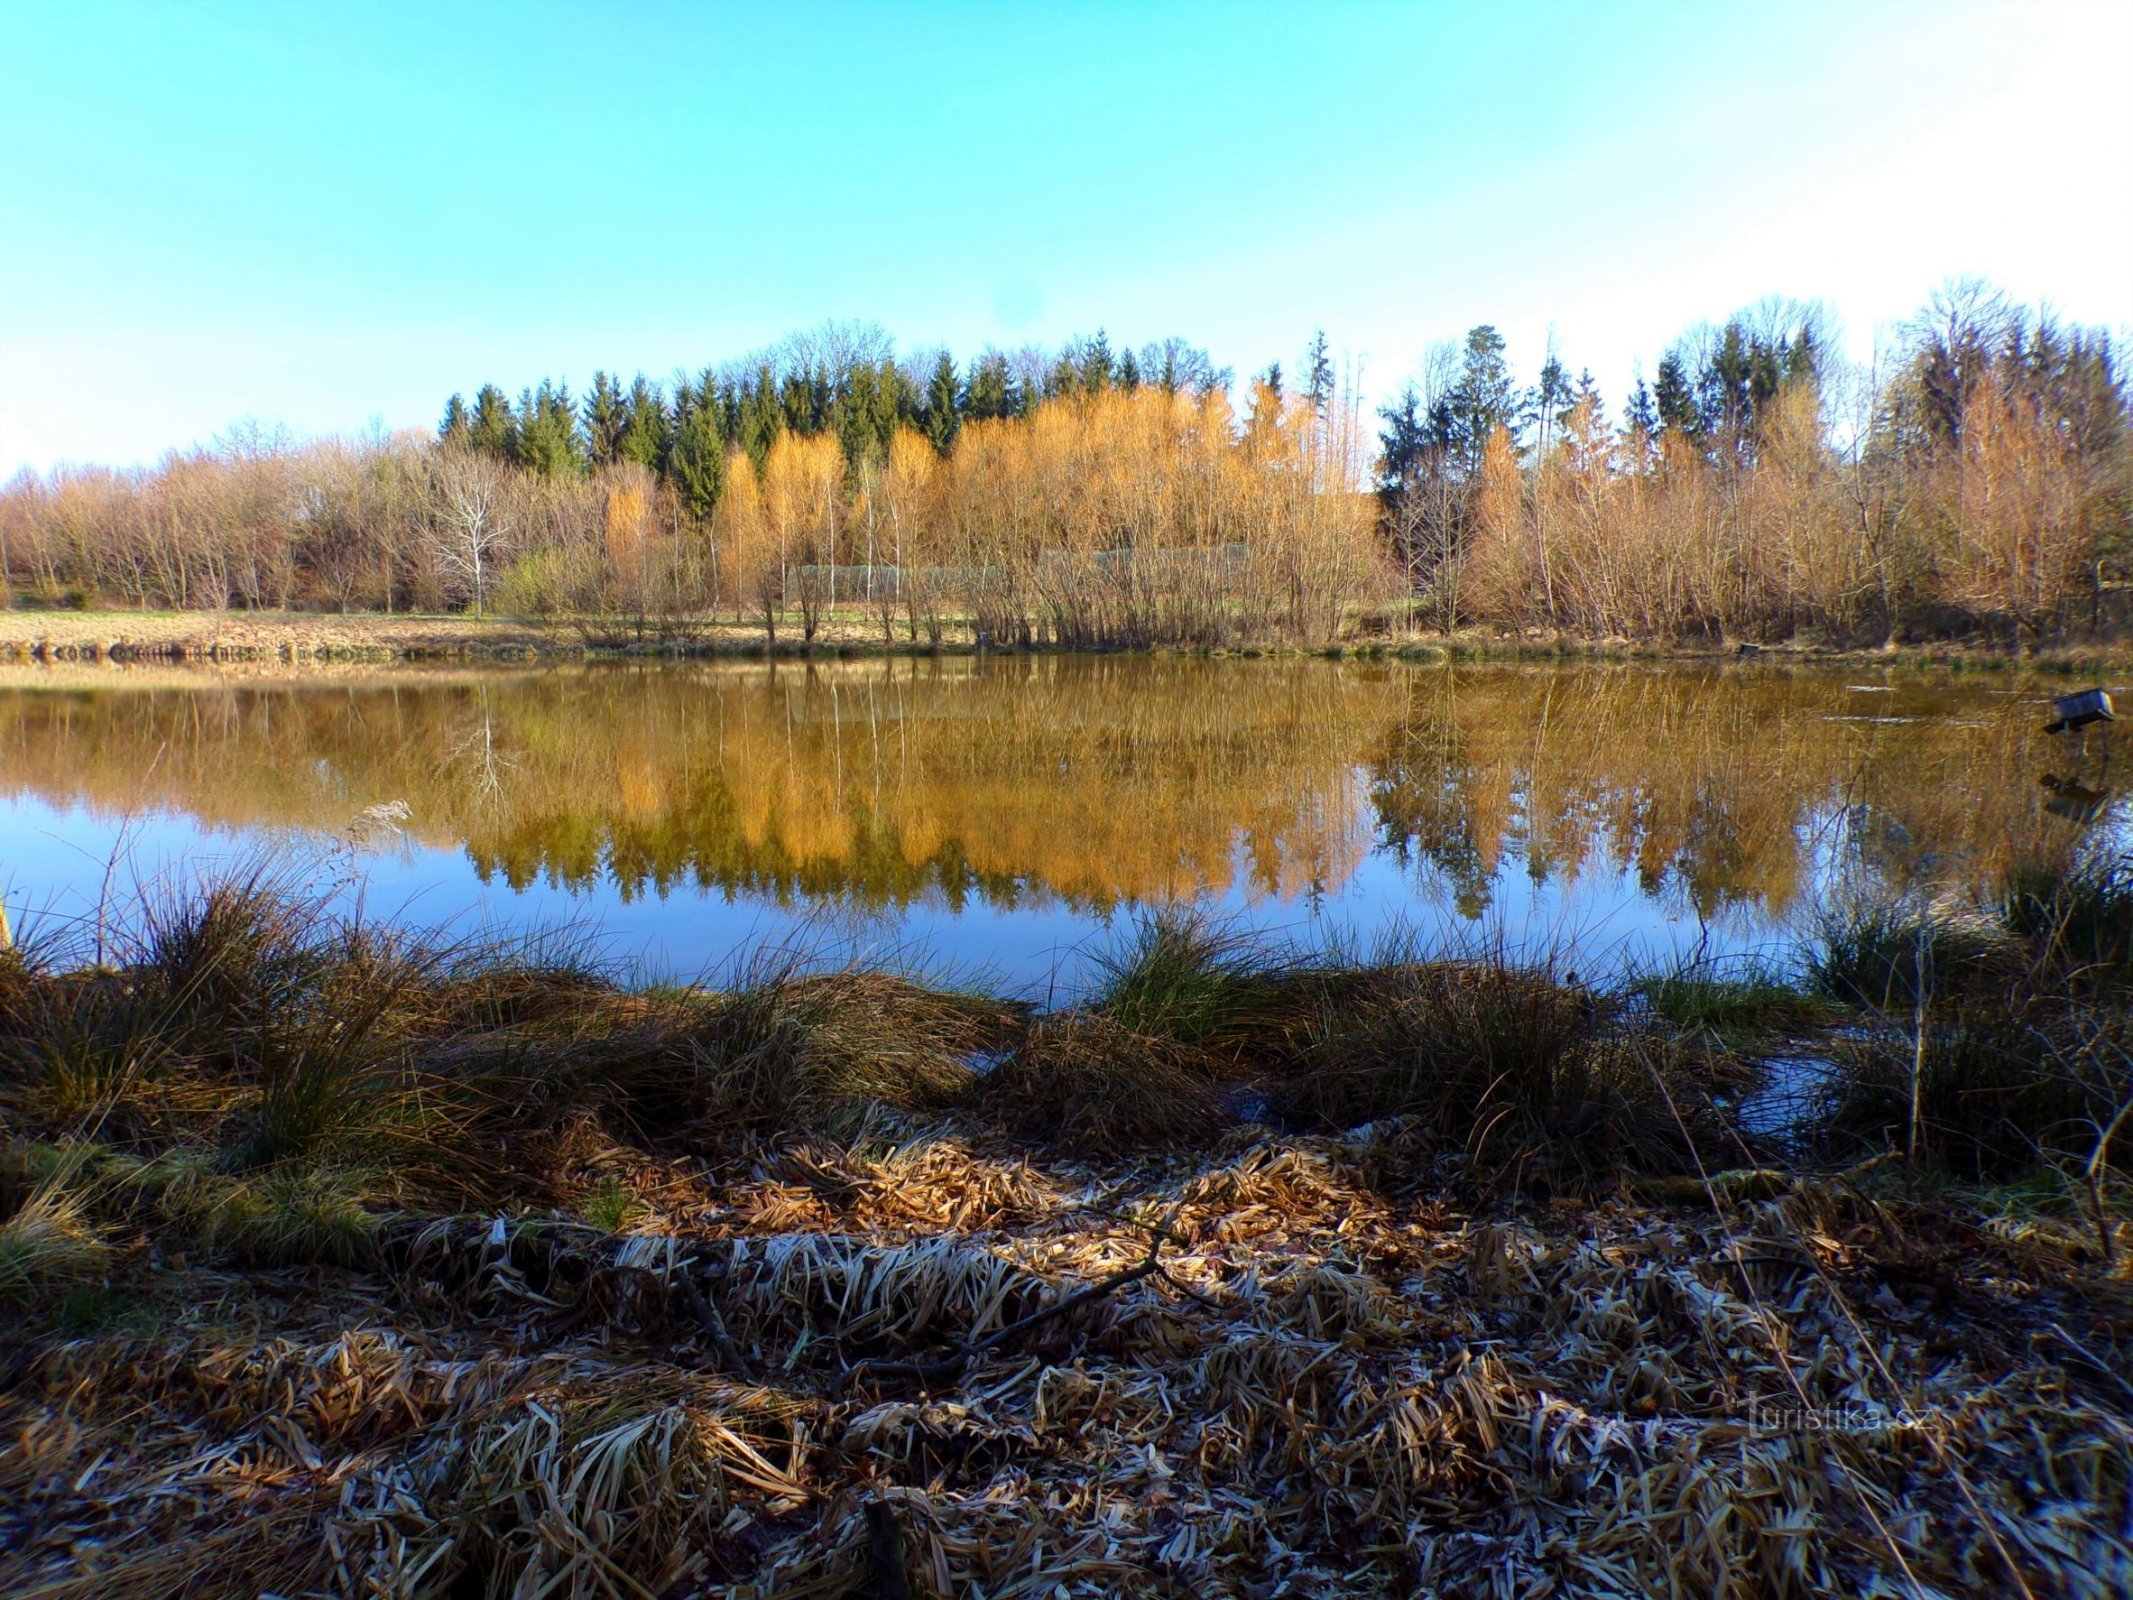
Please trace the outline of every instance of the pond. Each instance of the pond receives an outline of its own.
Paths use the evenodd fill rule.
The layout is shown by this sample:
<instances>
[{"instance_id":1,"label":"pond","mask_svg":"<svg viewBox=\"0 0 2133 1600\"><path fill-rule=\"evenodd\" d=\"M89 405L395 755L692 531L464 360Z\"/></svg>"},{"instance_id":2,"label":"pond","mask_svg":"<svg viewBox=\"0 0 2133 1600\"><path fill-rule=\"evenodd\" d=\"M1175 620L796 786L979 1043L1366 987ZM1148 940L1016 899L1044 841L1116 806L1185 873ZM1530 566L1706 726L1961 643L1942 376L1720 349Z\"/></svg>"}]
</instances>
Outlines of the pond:
<instances>
[{"instance_id":1,"label":"pond","mask_svg":"<svg viewBox=\"0 0 2133 1600\"><path fill-rule=\"evenodd\" d=\"M2046 738L2044 703L2064 680L1761 664L1451 665L1372 660L1010 656L960 659L372 670L245 678L158 668L17 669L0 682L0 892L18 931L92 917L146 885L273 855L290 871L374 913L462 932L577 927L643 976L695 977L766 941L797 942L840 958L918 963L1041 996L1082 984L1091 953L1147 908L1190 906L1300 946L1370 948L1396 930L1434 946L1486 940L1606 966L1780 947L1833 899L1865 888L1964 895L2025 854L2052 852L2123 820L2103 742Z\"/></svg>"}]
</instances>

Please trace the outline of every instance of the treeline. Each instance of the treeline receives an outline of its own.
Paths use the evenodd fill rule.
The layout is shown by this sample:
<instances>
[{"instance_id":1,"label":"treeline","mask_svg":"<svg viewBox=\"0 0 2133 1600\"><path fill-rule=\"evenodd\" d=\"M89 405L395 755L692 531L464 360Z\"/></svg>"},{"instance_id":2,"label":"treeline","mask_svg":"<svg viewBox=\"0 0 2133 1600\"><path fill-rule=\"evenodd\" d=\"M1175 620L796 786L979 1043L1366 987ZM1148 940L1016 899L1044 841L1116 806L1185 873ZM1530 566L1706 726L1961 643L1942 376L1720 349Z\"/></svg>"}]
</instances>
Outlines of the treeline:
<instances>
[{"instance_id":1,"label":"treeline","mask_svg":"<svg viewBox=\"0 0 2133 1600\"><path fill-rule=\"evenodd\" d=\"M575 622L600 638L678 637L723 612L816 637L830 616L937 643L953 623L1001 643L1085 646L1328 639L1355 605L1385 599L1396 580L1378 542L1357 402L1338 388L1322 335L1311 346L1309 383L1286 393L1277 369L1254 379L1234 406L1231 375L1181 339L1116 353L1102 333L1056 351L987 352L962 369L944 352L902 361L879 330L834 325L756 358L663 385L598 376L583 400L546 381L509 402L495 385L448 402L437 436L295 446L245 434L142 473L83 472L17 480L0 507L0 560L11 584L38 597L116 600L131 605L466 609Z\"/></svg>"},{"instance_id":2,"label":"treeline","mask_svg":"<svg viewBox=\"0 0 2133 1600\"><path fill-rule=\"evenodd\" d=\"M946 457L964 423L1024 418L1044 401L1147 387L1195 397L1232 385L1231 371L1216 368L1207 352L1176 338L1115 352L1106 333L1071 340L1055 353L1027 345L1011 353L988 349L962 369L945 349L900 359L886 333L873 325L832 323L741 361L678 375L665 387L641 375L628 382L598 371L582 401L574 400L567 385L545 379L512 401L493 383L479 388L470 404L458 393L446 403L439 438L554 477L632 462L661 475L699 519L714 514L733 456L744 453L759 473L780 435L835 436L852 470L885 457L897 432L909 428ZM1333 371L1321 334L1310 348L1315 403L1333 400Z\"/></svg>"},{"instance_id":3,"label":"treeline","mask_svg":"<svg viewBox=\"0 0 2133 1600\"><path fill-rule=\"evenodd\" d=\"M1847 641L1977 632L2017 645L2123 620L2115 605L2127 562L2133 477L2122 357L2102 331L2064 325L1974 282L1947 288L1908 326L1887 365L1849 371L1836 361L1817 308L1775 302L1676 344L1612 419L1589 373L1573 382L1552 350L1532 388L1513 385L1497 331L1479 326L1382 411L1379 492L1388 539L1429 615L1443 628L1474 621L1595 636L1788 638L1806 629Z\"/></svg>"},{"instance_id":4,"label":"treeline","mask_svg":"<svg viewBox=\"0 0 2133 1600\"><path fill-rule=\"evenodd\" d=\"M504 611L578 625L600 640L685 636L720 614L816 638L832 616L918 641L964 627L999 642L1080 646L1324 641L1368 607L1447 629L1469 625L1639 639L1978 634L2018 644L2116 624L2133 488L2124 370L2109 339L1967 283L1943 291L1866 370L1844 364L1817 308L1774 302L1680 340L1611 412L1597 384L1549 352L1533 385L1515 383L1503 338L1487 325L1432 355L1366 438L1356 397L1316 336L1291 382L1275 366L1243 383L1183 339L1118 349L1101 333L1052 350L902 353L874 326L834 323L746 359L657 382L598 373L583 397L556 382L452 396L435 433L301 444L248 429L144 471L73 470L20 477L0 493L0 584L29 604Z\"/></svg>"}]
</instances>

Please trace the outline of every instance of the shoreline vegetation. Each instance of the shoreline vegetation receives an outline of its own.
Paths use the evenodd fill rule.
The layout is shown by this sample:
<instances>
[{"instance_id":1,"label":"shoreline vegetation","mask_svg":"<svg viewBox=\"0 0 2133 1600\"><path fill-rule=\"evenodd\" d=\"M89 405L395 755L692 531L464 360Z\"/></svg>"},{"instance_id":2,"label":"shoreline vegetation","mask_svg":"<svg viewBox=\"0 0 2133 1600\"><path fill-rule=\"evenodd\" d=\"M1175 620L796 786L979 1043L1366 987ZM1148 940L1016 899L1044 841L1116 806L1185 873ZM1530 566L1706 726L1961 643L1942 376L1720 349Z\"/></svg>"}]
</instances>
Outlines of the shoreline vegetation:
<instances>
[{"instance_id":1,"label":"shoreline vegetation","mask_svg":"<svg viewBox=\"0 0 2133 1600\"><path fill-rule=\"evenodd\" d=\"M20 929L0 963L0 1588L38 1600L112 1593L913 1595L1617 1592L2118 1594L2133 1577L2124 1510L2133 1481L2133 862L2102 854L2014 865L1973 903L1870 905L1758 961L1573 975L1565 958L1397 941L1370 952L1284 950L1184 914L1149 915L1101 952L1089 992L1050 1006L917 972L854 969L801 948L753 951L702 984L621 982L567 935L475 946L340 916L266 870L160 890L88 922Z\"/></svg>"},{"instance_id":2,"label":"shoreline vegetation","mask_svg":"<svg viewBox=\"0 0 2133 1600\"><path fill-rule=\"evenodd\" d=\"M1615 405L1550 348L1532 386L1514 382L1505 340L1487 324L1432 352L1374 421L1320 333L1292 375L1275 366L1242 381L1182 339L1115 348L1103 332L1053 350L900 350L877 325L836 323L664 383L598 374L582 398L559 382L451 396L435 432L303 442L251 426L145 469L25 472L0 489L0 613L176 611L216 616L210 635L268 613L353 619L463 612L597 650L815 647L1112 649L1420 648L1420 638L1579 641L1603 648L1910 647L2022 654L2125 638L2133 583L2133 454L2123 356L2109 338L1965 281L1941 290L1870 367L1848 366L1820 307L1774 300L1684 334Z\"/></svg>"},{"instance_id":3,"label":"shoreline vegetation","mask_svg":"<svg viewBox=\"0 0 2133 1600\"><path fill-rule=\"evenodd\" d=\"M1101 649L981 642L966 619L946 619L939 641L883 640L862 615L825 611L812 641L788 627L772 647L759 624L705 618L691 624L685 636L618 642L601 640L575 624L439 613L409 615L261 612L104 611L0 611L0 682L36 683L58 666L306 671L337 666L471 665L652 660L869 660L996 655L1153 654L1255 659L1309 656L1438 664L1460 662L1631 661L1729 663L1758 666L1869 665L1892 668L2017 669L2047 673L2117 670L2133 663L2133 637L2081 638L2011 650L2001 643L1968 639L1860 644L1801 639L1766 645L1743 641L1649 640L1463 628L1449 633L1388 624L1382 611L1343 627L1340 638L1318 644L1142 645Z\"/></svg>"}]
</instances>

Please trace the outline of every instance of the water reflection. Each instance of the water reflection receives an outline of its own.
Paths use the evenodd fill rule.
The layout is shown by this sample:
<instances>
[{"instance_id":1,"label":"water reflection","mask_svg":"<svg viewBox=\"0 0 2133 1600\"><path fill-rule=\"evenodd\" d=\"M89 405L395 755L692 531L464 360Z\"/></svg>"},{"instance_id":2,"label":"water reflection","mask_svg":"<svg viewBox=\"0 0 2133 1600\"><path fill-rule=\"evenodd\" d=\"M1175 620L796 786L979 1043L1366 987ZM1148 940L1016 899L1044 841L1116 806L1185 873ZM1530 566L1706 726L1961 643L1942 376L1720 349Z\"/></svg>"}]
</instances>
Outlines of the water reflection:
<instances>
[{"instance_id":1,"label":"water reflection","mask_svg":"<svg viewBox=\"0 0 2133 1600\"><path fill-rule=\"evenodd\" d=\"M2095 786L2083 781L2080 774L2061 775L2047 772L2039 779L2040 785L2053 796L2043 804L2046 813L2083 826L2100 821L2108 811L2112 792L2101 784L2100 772Z\"/></svg>"},{"instance_id":2,"label":"water reflection","mask_svg":"<svg viewBox=\"0 0 2133 1600\"><path fill-rule=\"evenodd\" d=\"M134 811L245 839L298 829L381 858L405 843L402 874L417 882L467 869L491 888L602 911L647 901L839 910L929 937L964 917L1046 914L1055 933L1134 905L1187 901L1316 915L1331 904L1375 925L1436 906L1466 920L1599 911L1650 933L1718 925L1749 943L1826 892L1838 869L1961 887L2116 810L2094 773L2036 777L2052 746L2037 731L2044 692L2012 680L1851 679L1754 667L1416 667L1372 662L1013 658L984 660L418 673L246 683L112 672L65 686L0 688L0 785L13 821L0 828L0 887L56 829L94 866L96 828ZM711 957L728 926L711 919L685 957Z\"/></svg>"}]
</instances>

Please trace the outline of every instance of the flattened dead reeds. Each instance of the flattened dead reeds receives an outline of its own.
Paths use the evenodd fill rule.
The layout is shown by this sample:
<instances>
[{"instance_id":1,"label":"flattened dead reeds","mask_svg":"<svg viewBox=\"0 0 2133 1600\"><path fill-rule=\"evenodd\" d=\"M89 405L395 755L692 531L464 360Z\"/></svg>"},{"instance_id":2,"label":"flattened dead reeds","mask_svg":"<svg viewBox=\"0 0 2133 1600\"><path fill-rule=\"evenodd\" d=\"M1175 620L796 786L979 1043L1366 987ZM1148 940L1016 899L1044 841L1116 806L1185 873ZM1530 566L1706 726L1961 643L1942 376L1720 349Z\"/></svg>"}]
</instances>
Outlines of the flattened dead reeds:
<instances>
[{"instance_id":1,"label":"flattened dead reeds","mask_svg":"<svg viewBox=\"0 0 2133 1600\"><path fill-rule=\"evenodd\" d=\"M231 1040L150 1004L133 1014L157 1053L63 1107L50 1093L51 1039L9 1045L0 1072L0 1592L57 1600L188 1593L356 1597L1034 1596L1982 1593L2118 1595L2133 1587L2133 1411L2123 1273L2098 1262L2076 1211L2048 1239L1956 1194L1877 1190L1874 1172L1699 1166L1707 1133L1695 1072L1601 994L1499 961L1227 972L1214 1000L1142 999L1035 1017L896 979L764 967L723 988L629 995L587 977L557 1006L507 972L381 963L383 946L325 940L281 1010L320 1026L336 992L367 996L360 1073L278 1154L251 1142L278 1046L248 999ZM74 1018L103 1045L130 1037L108 1011L156 988L129 970L61 972L24 966L26 1015ZM1230 1112L1245 1093L1276 1102L1248 1124ZM1665 1182L1612 1183L1622 1167L1669 1171Z\"/></svg>"}]
</instances>

